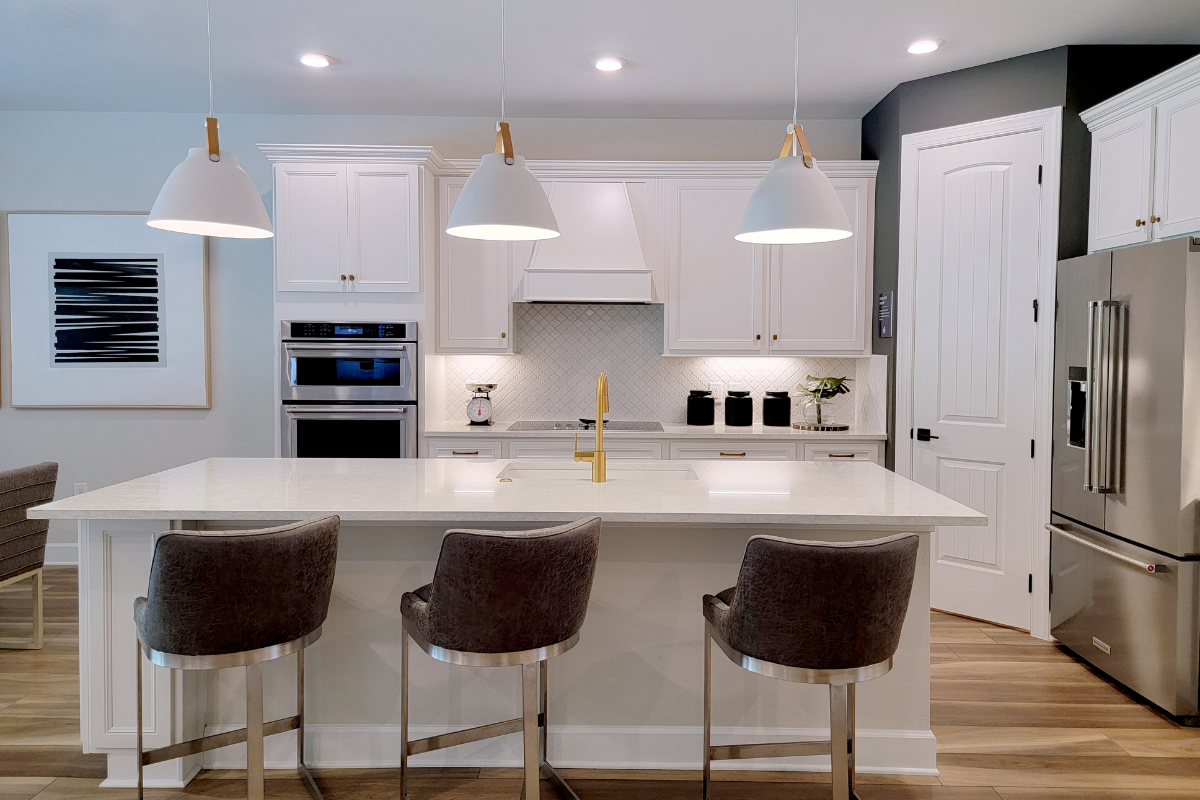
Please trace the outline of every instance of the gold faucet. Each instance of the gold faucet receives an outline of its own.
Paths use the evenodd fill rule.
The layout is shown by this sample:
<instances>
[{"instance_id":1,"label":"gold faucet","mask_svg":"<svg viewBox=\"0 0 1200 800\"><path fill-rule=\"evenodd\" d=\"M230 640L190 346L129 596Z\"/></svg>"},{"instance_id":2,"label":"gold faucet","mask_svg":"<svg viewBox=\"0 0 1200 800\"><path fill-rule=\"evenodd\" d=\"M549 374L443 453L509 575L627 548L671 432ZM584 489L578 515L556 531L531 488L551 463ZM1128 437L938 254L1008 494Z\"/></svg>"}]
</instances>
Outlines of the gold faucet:
<instances>
[{"instance_id":1,"label":"gold faucet","mask_svg":"<svg viewBox=\"0 0 1200 800\"><path fill-rule=\"evenodd\" d=\"M606 482L606 454L603 448L603 437L604 415L609 409L608 384L607 377L604 372L600 372L597 379L596 388L596 442L594 451L579 451L578 446L578 434L575 435L574 456L575 461L590 461L592 466L592 474L591 481L597 483Z\"/></svg>"}]
</instances>

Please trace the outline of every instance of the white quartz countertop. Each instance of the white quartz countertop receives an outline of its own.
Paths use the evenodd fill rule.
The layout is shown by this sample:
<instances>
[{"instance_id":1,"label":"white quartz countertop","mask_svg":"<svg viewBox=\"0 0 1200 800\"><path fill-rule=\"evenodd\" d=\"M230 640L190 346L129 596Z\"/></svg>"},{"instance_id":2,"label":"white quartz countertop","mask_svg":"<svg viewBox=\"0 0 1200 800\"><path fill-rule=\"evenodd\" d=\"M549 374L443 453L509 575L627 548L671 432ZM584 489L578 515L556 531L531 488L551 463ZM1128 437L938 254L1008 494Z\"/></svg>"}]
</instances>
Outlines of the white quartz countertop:
<instances>
[{"instance_id":1,"label":"white quartz countertop","mask_svg":"<svg viewBox=\"0 0 1200 800\"><path fill-rule=\"evenodd\" d=\"M788 427L776 427L757 424L748 427L719 424L711 426L693 426L677 423L661 423L664 431L621 431L605 429L604 438L626 439L751 439L797 441L834 441L846 439L886 441L886 433L855 430L853 426L847 431L824 432L804 431ZM594 435L594 431L549 430L510 430L511 422L498 422L490 426L473 426L466 422L454 421L431 425L424 430L427 437L484 438L499 436L506 438L559 438L572 439L577 432L580 436L581 442Z\"/></svg>"},{"instance_id":2,"label":"white quartz countertop","mask_svg":"<svg viewBox=\"0 0 1200 800\"><path fill-rule=\"evenodd\" d=\"M942 525L987 525L986 516L870 462L652 462L628 466L609 463L609 482L520 478L502 483L499 475L509 464L545 470L547 462L459 459L334 459L216 458L204 460L32 508L29 517L52 519L253 520L296 520L335 512L346 521L406 523L475 523L560 522L596 513L609 523L878 527L926 529ZM695 478L671 481L649 474L658 469L676 474L691 469ZM587 464L562 464L562 470L589 469Z\"/></svg>"}]
</instances>

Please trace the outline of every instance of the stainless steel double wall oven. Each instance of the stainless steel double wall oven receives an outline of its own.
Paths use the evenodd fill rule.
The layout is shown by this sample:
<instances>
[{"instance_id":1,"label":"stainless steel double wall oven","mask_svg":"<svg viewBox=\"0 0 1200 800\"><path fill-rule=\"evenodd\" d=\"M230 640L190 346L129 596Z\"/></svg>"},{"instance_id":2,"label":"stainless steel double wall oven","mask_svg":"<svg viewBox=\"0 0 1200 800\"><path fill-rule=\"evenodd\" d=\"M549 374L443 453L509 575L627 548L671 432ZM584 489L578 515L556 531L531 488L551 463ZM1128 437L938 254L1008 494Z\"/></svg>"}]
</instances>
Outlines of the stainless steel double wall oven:
<instances>
[{"instance_id":1,"label":"stainless steel double wall oven","mask_svg":"<svg viewBox=\"0 0 1200 800\"><path fill-rule=\"evenodd\" d=\"M411 322L331 322L282 321L281 361L281 455L287 457L416 458L417 404L417 326Z\"/></svg>"}]
</instances>

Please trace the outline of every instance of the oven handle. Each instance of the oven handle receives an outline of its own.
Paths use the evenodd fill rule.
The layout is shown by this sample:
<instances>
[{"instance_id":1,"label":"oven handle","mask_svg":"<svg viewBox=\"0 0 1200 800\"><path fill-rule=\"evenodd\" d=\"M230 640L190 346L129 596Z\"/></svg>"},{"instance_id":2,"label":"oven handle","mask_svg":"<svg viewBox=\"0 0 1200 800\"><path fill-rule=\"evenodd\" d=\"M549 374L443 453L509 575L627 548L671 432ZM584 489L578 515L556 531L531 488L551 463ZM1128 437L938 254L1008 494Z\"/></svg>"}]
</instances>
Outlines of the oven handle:
<instances>
[{"instance_id":1,"label":"oven handle","mask_svg":"<svg viewBox=\"0 0 1200 800\"><path fill-rule=\"evenodd\" d=\"M285 350L320 351L365 350L398 351L405 351L408 347L404 344L389 344L385 343L371 344L338 343L322 344L307 344L284 342Z\"/></svg>"},{"instance_id":2,"label":"oven handle","mask_svg":"<svg viewBox=\"0 0 1200 800\"><path fill-rule=\"evenodd\" d=\"M396 407L359 405L307 405L299 407L295 406L285 406L284 411L289 415L343 413L348 414L407 414L410 408L409 406Z\"/></svg>"},{"instance_id":3,"label":"oven handle","mask_svg":"<svg viewBox=\"0 0 1200 800\"><path fill-rule=\"evenodd\" d=\"M1080 537L1047 522L1045 526L1046 530L1059 535L1074 542L1123 562L1134 566L1151 573L1163 573L1169 570L1166 565L1144 562L1109 549Z\"/></svg>"}]
</instances>

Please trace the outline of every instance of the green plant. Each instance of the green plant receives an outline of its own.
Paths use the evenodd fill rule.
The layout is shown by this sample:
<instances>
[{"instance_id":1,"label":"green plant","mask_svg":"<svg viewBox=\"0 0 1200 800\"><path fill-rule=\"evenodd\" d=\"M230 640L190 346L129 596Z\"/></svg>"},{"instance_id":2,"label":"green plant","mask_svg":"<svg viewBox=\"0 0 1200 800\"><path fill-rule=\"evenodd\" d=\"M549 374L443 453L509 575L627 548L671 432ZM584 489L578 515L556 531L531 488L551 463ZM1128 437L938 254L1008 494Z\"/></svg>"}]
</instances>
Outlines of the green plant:
<instances>
[{"instance_id":1,"label":"green plant","mask_svg":"<svg viewBox=\"0 0 1200 800\"><path fill-rule=\"evenodd\" d=\"M822 424L821 404L838 396L849 392L848 383L852 380L847 377L829 377L817 378L808 374L804 381L797 384L793 391L807 402L816 403L816 424Z\"/></svg>"}]
</instances>

